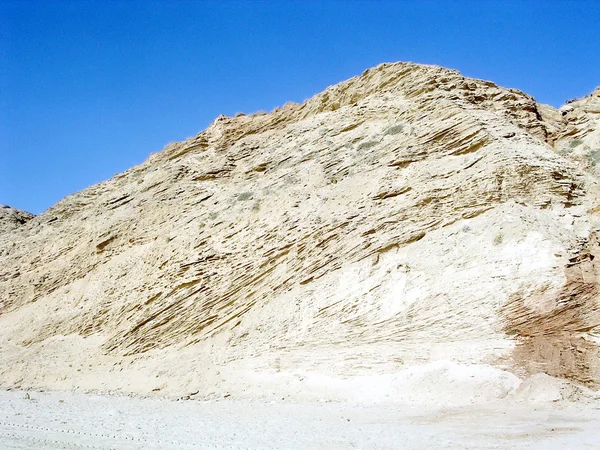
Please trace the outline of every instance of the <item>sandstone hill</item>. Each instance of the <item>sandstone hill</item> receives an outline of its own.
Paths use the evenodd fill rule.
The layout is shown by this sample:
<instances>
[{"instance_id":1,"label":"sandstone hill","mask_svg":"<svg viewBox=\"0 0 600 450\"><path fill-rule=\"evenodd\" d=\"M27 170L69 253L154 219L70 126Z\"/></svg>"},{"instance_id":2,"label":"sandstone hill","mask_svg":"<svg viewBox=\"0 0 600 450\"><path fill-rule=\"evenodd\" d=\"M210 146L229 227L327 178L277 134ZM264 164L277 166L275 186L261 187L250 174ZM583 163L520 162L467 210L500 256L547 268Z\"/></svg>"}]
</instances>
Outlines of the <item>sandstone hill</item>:
<instances>
[{"instance_id":1,"label":"sandstone hill","mask_svg":"<svg viewBox=\"0 0 600 450\"><path fill-rule=\"evenodd\" d=\"M540 372L567 381L573 389L597 389L600 382L599 242L600 89L557 110L516 89L507 89L439 67L400 63L379 65L300 104L290 103L269 113L217 118L209 128L187 141L172 144L137 167L68 197L35 218L17 212L0 222L0 387L78 389L205 398L220 395L273 397L411 400L434 389L448 389L470 402L512 395L527 384L520 381ZM418 391L425 379L430 387Z\"/></svg>"}]
</instances>

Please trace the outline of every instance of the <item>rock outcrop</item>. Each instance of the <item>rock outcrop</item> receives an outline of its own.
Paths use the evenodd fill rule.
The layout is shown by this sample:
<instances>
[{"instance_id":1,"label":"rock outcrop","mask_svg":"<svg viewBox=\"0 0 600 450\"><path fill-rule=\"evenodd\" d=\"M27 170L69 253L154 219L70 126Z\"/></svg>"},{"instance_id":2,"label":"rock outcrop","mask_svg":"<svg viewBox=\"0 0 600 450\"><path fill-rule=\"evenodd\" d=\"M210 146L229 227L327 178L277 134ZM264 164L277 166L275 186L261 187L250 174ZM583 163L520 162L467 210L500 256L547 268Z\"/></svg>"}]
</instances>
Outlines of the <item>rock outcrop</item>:
<instances>
[{"instance_id":1,"label":"rock outcrop","mask_svg":"<svg viewBox=\"0 0 600 450\"><path fill-rule=\"evenodd\" d=\"M13 230L22 226L28 221L34 217L34 215L30 213L26 212L4 205L0 205L0 233L5 233Z\"/></svg>"},{"instance_id":2,"label":"rock outcrop","mask_svg":"<svg viewBox=\"0 0 600 450\"><path fill-rule=\"evenodd\" d=\"M439 67L401 63L379 65L300 104L288 104L270 113L217 118L207 130L184 142L171 144L139 166L67 198L0 239L0 386L79 388L176 395L194 392L204 396L223 391L241 395L287 394L318 376L335 378L402 371L411 366L445 359L461 364L491 365L522 377L541 371L595 388L600 381L597 337L600 323L597 258L600 203L594 156L598 146L599 91L560 110L538 104L529 95Z\"/></svg>"}]
</instances>

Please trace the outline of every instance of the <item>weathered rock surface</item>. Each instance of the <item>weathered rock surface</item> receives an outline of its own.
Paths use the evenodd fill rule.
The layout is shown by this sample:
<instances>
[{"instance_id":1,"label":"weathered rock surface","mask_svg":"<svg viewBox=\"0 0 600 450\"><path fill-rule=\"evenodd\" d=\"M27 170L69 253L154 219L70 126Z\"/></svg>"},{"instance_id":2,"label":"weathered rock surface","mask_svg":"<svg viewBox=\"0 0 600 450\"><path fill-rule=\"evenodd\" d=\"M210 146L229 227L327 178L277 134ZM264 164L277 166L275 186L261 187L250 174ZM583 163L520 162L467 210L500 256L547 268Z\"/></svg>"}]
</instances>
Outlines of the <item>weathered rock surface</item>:
<instances>
[{"instance_id":1,"label":"weathered rock surface","mask_svg":"<svg viewBox=\"0 0 600 450\"><path fill-rule=\"evenodd\" d=\"M600 86L594 92L580 99L571 100L558 110L544 105L541 107L542 115L547 124L547 130L550 130L550 138L556 151L567 158L577 163L581 168L592 173L597 176L600 174L598 164L600 160Z\"/></svg>"},{"instance_id":2,"label":"weathered rock surface","mask_svg":"<svg viewBox=\"0 0 600 450\"><path fill-rule=\"evenodd\" d=\"M32 218L35 216L30 213L26 212L4 205L0 205L0 233L5 233L10 231L23 225Z\"/></svg>"},{"instance_id":3,"label":"weathered rock surface","mask_svg":"<svg viewBox=\"0 0 600 450\"><path fill-rule=\"evenodd\" d=\"M595 388L600 381L598 271L599 192L594 160L599 134L599 91L560 110L538 104L529 95L438 67L401 63L379 65L300 104L287 104L269 114L219 118L205 131L185 142L172 144L139 166L71 196L7 234L0 235L0 386L79 388L176 395L296 395L338 398L339 380L352 376L403 373L412 366L444 360L490 368L485 374L507 371L522 377L541 372ZM498 397L515 388L513 374L499 379Z\"/></svg>"}]
</instances>

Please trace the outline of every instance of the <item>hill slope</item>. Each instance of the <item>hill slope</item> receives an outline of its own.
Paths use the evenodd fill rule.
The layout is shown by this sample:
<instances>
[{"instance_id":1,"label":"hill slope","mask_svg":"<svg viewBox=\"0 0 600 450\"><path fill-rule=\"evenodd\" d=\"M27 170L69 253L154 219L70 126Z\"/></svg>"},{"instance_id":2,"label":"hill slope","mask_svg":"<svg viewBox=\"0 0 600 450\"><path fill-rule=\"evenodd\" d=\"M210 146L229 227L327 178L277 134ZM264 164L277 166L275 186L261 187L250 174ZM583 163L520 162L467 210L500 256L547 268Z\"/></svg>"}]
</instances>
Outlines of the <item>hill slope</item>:
<instances>
[{"instance_id":1,"label":"hill slope","mask_svg":"<svg viewBox=\"0 0 600 450\"><path fill-rule=\"evenodd\" d=\"M139 166L64 199L46 212L0 235L0 385L60 389L78 388L173 395L231 393L242 396L291 395L343 397L352 390L366 391L374 374L388 381L383 391L367 395L406 395L406 375L414 366L431 363L423 377L447 377L457 367L478 368L472 378L496 385L493 396L504 396L529 374L543 372L595 388L600 380L597 338L600 315L598 299L598 186L593 159L597 127L596 93L562 111L538 104L528 95L438 67L401 63L381 65L329 89L300 105L291 103L268 114L218 118L208 129L185 142L172 144ZM570 152L573 138L581 141L582 153Z\"/></svg>"}]
</instances>

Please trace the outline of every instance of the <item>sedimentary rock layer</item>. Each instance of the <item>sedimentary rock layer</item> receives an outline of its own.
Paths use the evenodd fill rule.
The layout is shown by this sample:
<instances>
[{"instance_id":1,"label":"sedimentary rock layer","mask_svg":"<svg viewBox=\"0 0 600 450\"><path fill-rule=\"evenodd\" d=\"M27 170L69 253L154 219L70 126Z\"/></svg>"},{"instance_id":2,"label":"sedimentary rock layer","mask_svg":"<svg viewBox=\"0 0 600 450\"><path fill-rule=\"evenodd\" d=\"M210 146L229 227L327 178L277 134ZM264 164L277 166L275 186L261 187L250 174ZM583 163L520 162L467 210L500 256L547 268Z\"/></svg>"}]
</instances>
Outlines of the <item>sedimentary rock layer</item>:
<instances>
[{"instance_id":1,"label":"sedimentary rock layer","mask_svg":"<svg viewBox=\"0 0 600 450\"><path fill-rule=\"evenodd\" d=\"M529 95L438 67L401 63L379 65L300 104L288 104L270 113L217 118L207 130L184 142L171 144L139 166L68 197L41 214L0 235L0 385L59 387L76 386L127 391L181 393L193 385L207 393L217 385L231 387L247 374L315 372L347 376L366 368L389 372L443 358L467 363L490 364L520 375L539 371L593 385L600 381L596 336L600 322L597 267L598 189L594 157L598 140L598 91L559 110L538 103ZM128 375L146 376L140 387L130 385Z\"/></svg>"}]
</instances>

